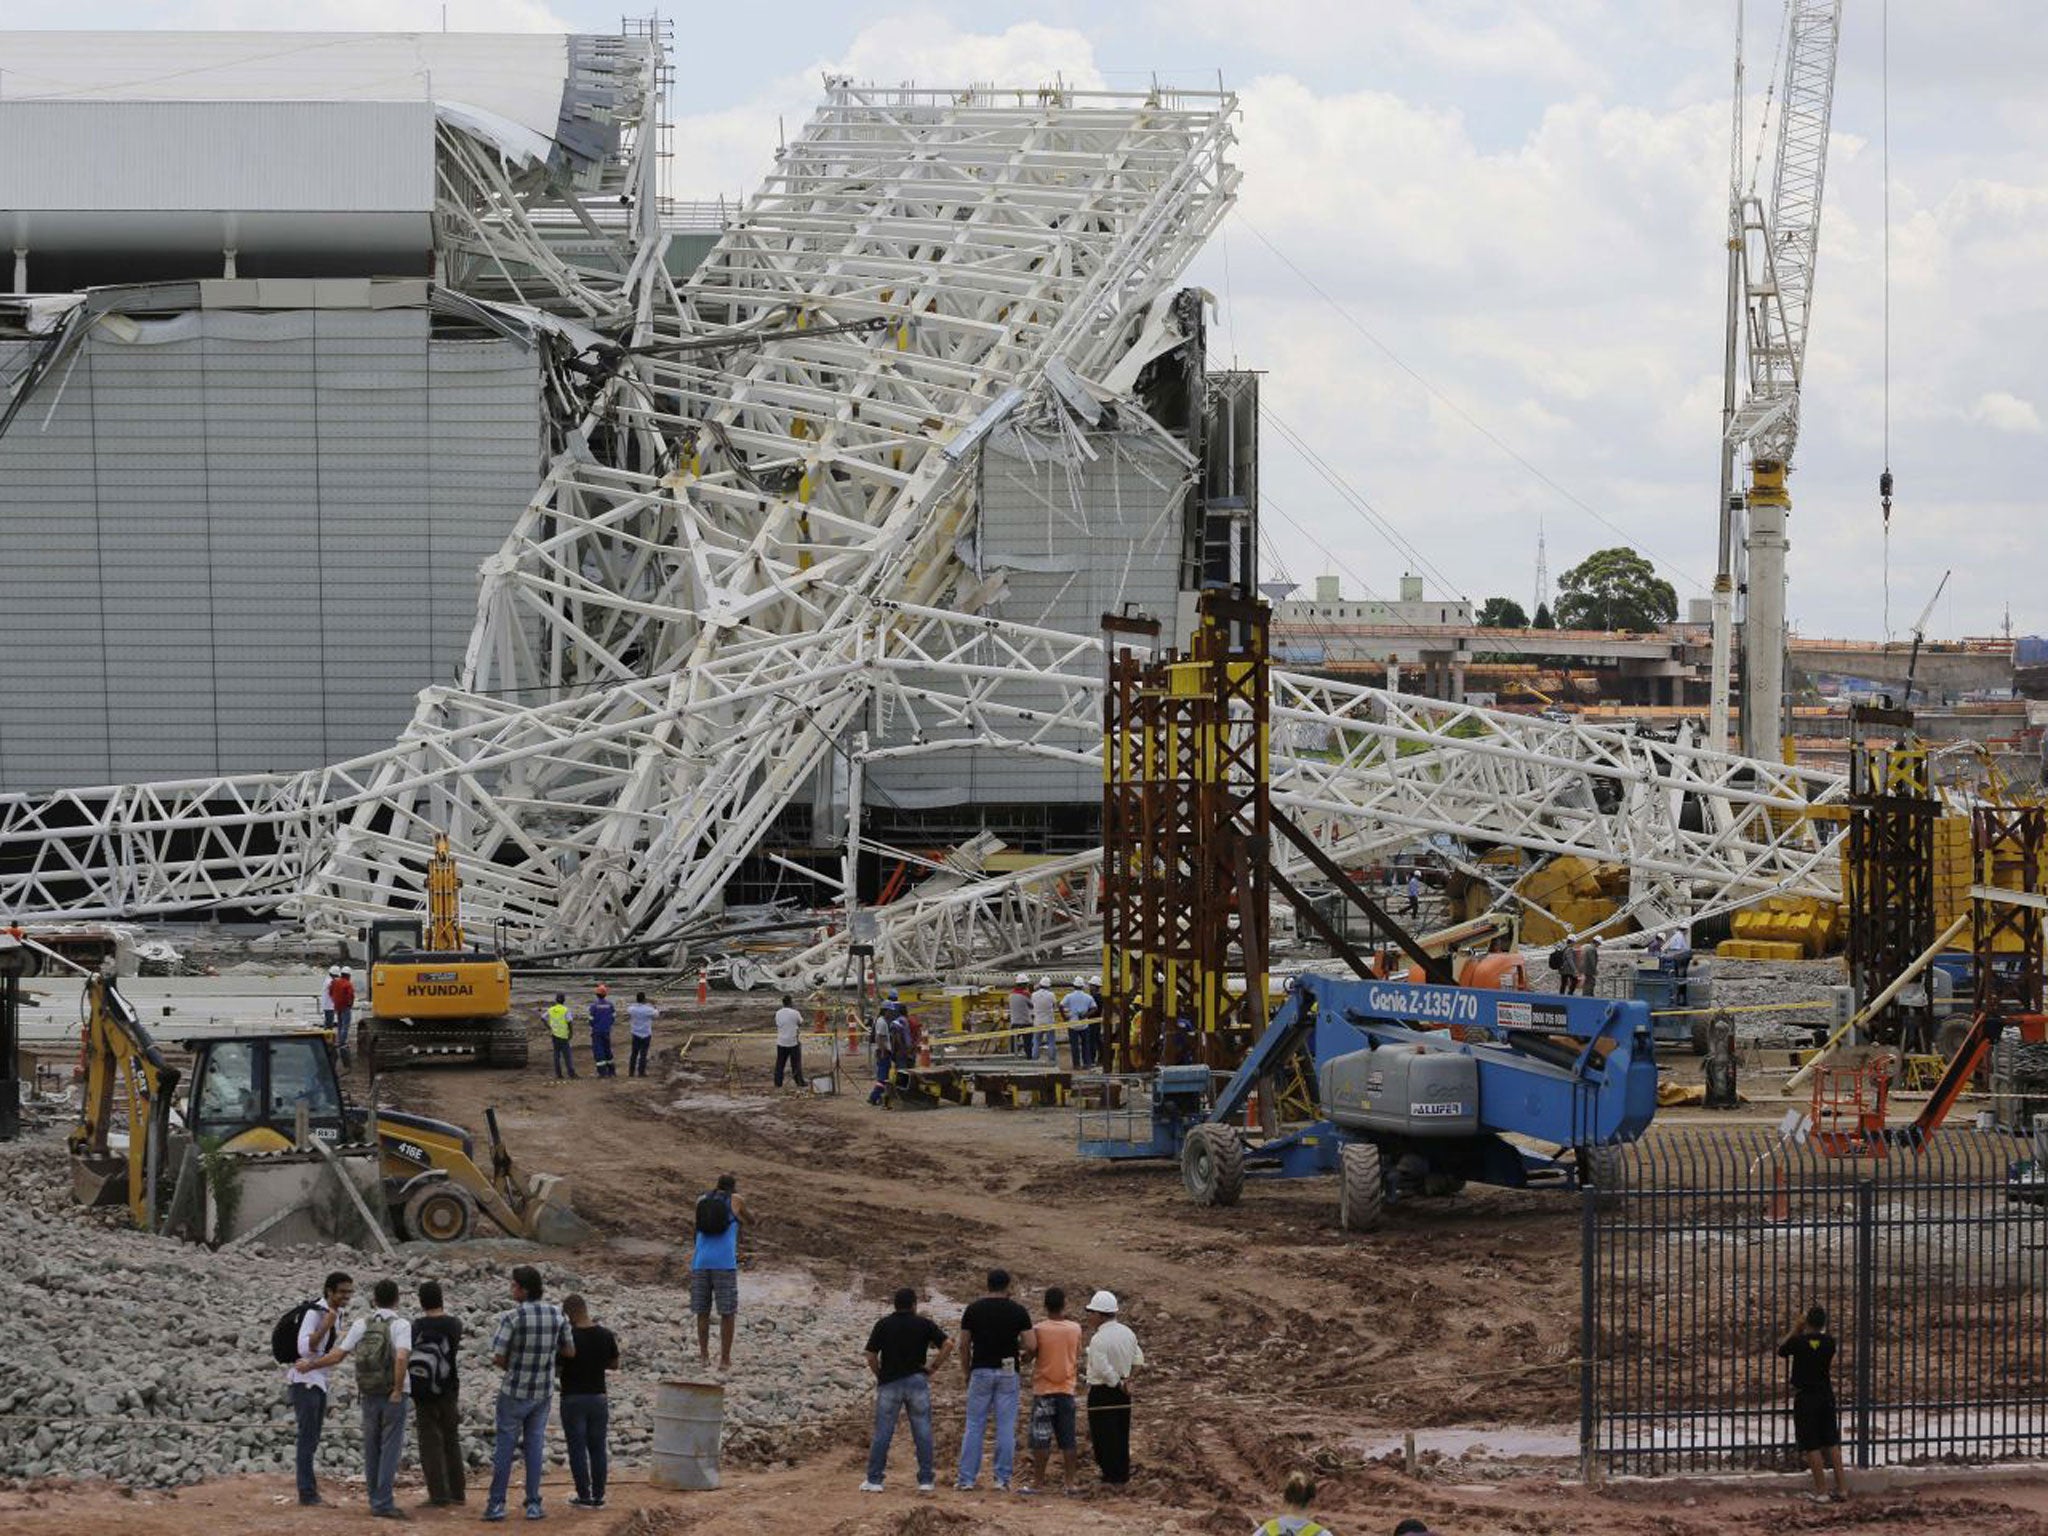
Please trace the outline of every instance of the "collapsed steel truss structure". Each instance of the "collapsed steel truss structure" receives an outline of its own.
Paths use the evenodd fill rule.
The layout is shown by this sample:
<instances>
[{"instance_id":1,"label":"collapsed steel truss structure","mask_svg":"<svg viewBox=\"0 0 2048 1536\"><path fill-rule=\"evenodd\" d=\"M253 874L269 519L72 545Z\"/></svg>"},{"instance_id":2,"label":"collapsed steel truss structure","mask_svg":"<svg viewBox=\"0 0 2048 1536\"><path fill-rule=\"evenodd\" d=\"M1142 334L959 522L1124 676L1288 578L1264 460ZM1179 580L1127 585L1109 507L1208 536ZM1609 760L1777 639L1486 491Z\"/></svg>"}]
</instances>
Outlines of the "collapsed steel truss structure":
<instances>
[{"instance_id":1,"label":"collapsed steel truss structure","mask_svg":"<svg viewBox=\"0 0 2048 1536\"><path fill-rule=\"evenodd\" d=\"M1103 663L1098 640L987 617L1003 577L964 562L975 455L997 433L1060 439L1085 455L1087 426L1113 400L1120 430L1160 433L1129 396L1139 368L1171 342L1172 285L1232 201L1229 95L883 90L830 81L823 106L694 276L679 285L666 271L651 170L664 64L654 39L622 42L619 154L579 191L453 120L442 122L442 239L463 252L473 291L436 297L541 348L556 443L540 487L483 573L478 615L456 685L422 690L412 723L389 750L314 770L0 797L0 913L147 916L230 906L286 912L317 928L349 930L367 914L417 905L436 833L457 849L473 922L503 921L540 947L662 941L703 925L734 869L820 771L847 776L849 907L864 767L895 756L988 747L1098 763ZM1628 864L1634 912L1650 922L1781 892L1835 894L1834 858L1803 811L1843 793L1837 778L1622 731L1560 725L1275 672L1274 803L1348 853L1439 831ZM903 976L1004 962L1086 932L1099 916L1095 857L1086 855L995 880L951 880L883 910L875 921L880 969ZM842 936L790 956L775 973L785 981L839 974ZM572 218L612 259L556 257L539 229ZM630 221L590 211L638 199Z\"/></svg>"}]
</instances>

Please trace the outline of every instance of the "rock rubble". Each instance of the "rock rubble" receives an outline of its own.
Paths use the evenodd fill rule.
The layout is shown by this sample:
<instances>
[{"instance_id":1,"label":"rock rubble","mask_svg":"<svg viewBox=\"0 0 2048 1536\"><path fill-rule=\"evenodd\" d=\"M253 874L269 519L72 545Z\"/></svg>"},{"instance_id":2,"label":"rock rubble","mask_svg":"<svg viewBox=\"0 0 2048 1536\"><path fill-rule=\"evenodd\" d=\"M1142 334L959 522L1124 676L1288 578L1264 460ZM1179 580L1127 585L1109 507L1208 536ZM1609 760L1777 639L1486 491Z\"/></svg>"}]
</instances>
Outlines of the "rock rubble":
<instances>
[{"instance_id":1,"label":"rock rubble","mask_svg":"<svg viewBox=\"0 0 2048 1536\"><path fill-rule=\"evenodd\" d=\"M497 1373L487 1357L495 1318L510 1305L505 1278L513 1262L539 1264L553 1300L577 1290L621 1340L622 1368L611 1377L614 1464L645 1463L652 1448L652 1405L660 1382L698 1376L686 1285L621 1284L602 1273L602 1255L564 1256L496 1240L443 1248L408 1243L395 1258L343 1249L249 1249L223 1255L128 1230L71 1203L67 1154L57 1133L45 1132L0 1151L0 1311L9 1343L0 1354L0 1477L100 1476L133 1486L172 1486L220 1475L291 1470L294 1434L280 1367L269 1358L272 1324L289 1306L316 1294L328 1270L347 1270L358 1282L351 1317L367 1312L371 1282L388 1274L401 1286L401 1310L414 1313L418 1283L438 1278L467 1332L460 1359L465 1443L471 1468L488 1468ZM743 1272L739 1335L725 1401L724 1455L761 1458L866 1399L869 1386L859 1352L875 1309L851 1293L825 1293L802 1275ZM319 1461L323 1479L360 1477L360 1433L353 1376L346 1364L334 1371L334 1391ZM550 1428L550 1463L564 1462L559 1434Z\"/></svg>"}]
</instances>

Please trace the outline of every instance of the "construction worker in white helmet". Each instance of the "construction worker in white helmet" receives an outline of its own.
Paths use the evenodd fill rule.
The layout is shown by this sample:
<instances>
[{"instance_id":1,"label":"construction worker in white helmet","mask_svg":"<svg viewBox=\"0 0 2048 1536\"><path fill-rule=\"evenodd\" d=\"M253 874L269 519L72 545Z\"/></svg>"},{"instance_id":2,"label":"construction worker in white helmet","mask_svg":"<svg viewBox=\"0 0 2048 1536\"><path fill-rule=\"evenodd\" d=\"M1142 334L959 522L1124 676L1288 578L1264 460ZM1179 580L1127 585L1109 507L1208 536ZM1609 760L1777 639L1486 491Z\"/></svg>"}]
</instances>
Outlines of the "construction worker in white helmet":
<instances>
[{"instance_id":1,"label":"construction worker in white helmet","mask_svg":"<svg viewBox=\"0 0 2048 1536\"><path fill-rule=\"evenodd\" d=\"M1041 976L1031 996L1031 1023L1036 1036L1034 1054L1042 1058L1050 1065L1057 1066L1057 1047L1055 1031L1058 1017L1058 1000L1049 976Z\"/></svg>"},{"instance_id":2,"label":"construction worker in white helmet","mask_svg":"<svg viewBox=\"0 0 2048 1536\"><path fill-rule=\"evenodd\" d=\"M1018 973L1007 999L1008 1028L1011 1032L1007 1046L1009 1050L1018 1050L1029 1059L1034 1055L1034 1038L1031 1028L1031 982L1028 974Z\"/></svg>"},{"instance_id":3,"label":"construction worker in white helmet","mask_svg":"<svg viewBox=\"0 0 2048 1536\"><path fill-rule=\"evenodd\" d=\"M1061 1011L1066 1020L1070 1065L1077 1072L1088 1066L1088 1021L1094 1010L1094 999L1083 976L1075 975L1071 988L1060 1000Z\"/></svg>"}]
</instances>

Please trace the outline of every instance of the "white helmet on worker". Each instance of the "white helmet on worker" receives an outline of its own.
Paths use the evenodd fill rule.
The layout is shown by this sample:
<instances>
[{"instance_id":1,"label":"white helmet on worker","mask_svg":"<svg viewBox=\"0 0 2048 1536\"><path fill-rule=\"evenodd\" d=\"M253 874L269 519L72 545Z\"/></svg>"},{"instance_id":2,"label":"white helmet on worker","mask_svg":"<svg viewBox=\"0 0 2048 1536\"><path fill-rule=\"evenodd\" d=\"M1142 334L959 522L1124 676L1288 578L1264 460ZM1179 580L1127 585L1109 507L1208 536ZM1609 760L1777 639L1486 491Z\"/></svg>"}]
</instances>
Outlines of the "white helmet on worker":
<instances>
[{"instance_id":1,"label":"white helmet on worker","mask_svg":"<svg viewBox=\"0 0 2048 1536\"><path fill-rule=\"evenodd\" d=\"M344 977L352 975L350 967L343 965L340 969L340 975Z\"/></svg>"},{"instance_id":2,"label":"white helmet on worker","mask_svg":"<svg viewBox=\"0 0 2048 1536\"><path fill-rule=\"evenodd\" d=\"M1100 974L1090 977L1089 986L1099 987L1103 985L1103 978Z\"/></svg>"},{"instance_id":3,"label":"white helmet on worker","mask_svg":"<svg viewBox=\"0 0 2048 1536\"><path fill-rule=\"evenodd\" d=\"M1038 982L1038 986L1042 988L1050 988L1052 984L1049 976L1041 976Z\"/></svg>"},{"instance_id":4,"label":"white helmet on worker","mask_svg":"<svg viewBox=\"0 0 2048 1536\"><path fill-rule=\"evenodd\" d=\"M1014 980L1016 985L1023 986L1028 986L1030 982L1030 978L1028 973L1016 973Z\"/></svg>"},{"instance_id":5,"label":"white helmet on worker","mask_svg":"<svg viewBox=\"0 0 2048 1536\"><path fill-rule=\"evenodd\" d=\"M1073 978L1073 985L1077 988L1085 987L1087 983L1083 977L1077 974Z\"/></svg>"},{"instance_id":6,"label":"white helmet on worker","mask_svg":"<svg viewBox=\"0 0 2048 1536\"><path fill-rule=\"evenodd\" d=\"M339 977L342 973L342 969L337 963L328 967L328 975L331 977Z\"/></svg>"},{"instance_id":7,"label":"white helmet on worker","mask_svg":"<svg viewBox=\"0 0 2048 1536\"><path fill-rule=\"evenodd\" d=\"M1111 1316L1115 1315L1119 1310L1117 1297L1111 1292L1105 1289L1099 1289L1091 1298L1086 1307L1088 1312Z\"/></svg>"}]
</instances>

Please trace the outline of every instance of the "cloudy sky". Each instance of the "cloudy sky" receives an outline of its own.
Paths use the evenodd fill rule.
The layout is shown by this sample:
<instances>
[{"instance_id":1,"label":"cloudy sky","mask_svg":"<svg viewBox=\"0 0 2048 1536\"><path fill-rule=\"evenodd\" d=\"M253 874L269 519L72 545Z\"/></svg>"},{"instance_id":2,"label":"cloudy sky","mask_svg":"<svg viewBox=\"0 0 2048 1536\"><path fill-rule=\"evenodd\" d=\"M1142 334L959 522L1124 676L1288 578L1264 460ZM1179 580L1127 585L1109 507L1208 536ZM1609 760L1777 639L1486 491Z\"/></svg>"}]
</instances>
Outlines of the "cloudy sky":
<instances>
[{"instance_id":1,"label":"cloudy sky","mask_svg":"<svg viewBox=\"0 0 2048 1536\"><path fill-rule=\"evenodd\" d=\"M1054 76L1092 88L1224 84L1240 96L1241 203L1191 275L1219 299L1218 352L1266 372L1265 482L1269 575L1343 574L1347 591L1387 594L1419 563L1434 593L1531 599L1539 519L1553 577L1596 547L1628 541L1653 556L1683 598L1705 595L1712 576L1733 0L1158 0L916 7L877 0L678 7L677 193L744 193L766 168L779 126L802 122L828 69L884 82L1034 84ZM1975 634L2048 631L2048 428L2048 40L2036 0L1899 0L1890 19L1891 463L1899 482L1889 548L1889 630L1902 636L1951 566L1931 635ZM1886 625L1886 554L1875 489L1884 458L1882 0L1848 0L1793 503L1790 614L1803 633L1875 635ZM68 24L156 27L439 28L612 30L617 0L187 0L97 0ZM1753 116L1774 55L1778 0L1749 0ZM49 25L45 0L0 0L0 27Z\"/></svg>"}]
</instances>

